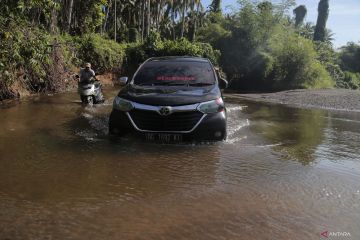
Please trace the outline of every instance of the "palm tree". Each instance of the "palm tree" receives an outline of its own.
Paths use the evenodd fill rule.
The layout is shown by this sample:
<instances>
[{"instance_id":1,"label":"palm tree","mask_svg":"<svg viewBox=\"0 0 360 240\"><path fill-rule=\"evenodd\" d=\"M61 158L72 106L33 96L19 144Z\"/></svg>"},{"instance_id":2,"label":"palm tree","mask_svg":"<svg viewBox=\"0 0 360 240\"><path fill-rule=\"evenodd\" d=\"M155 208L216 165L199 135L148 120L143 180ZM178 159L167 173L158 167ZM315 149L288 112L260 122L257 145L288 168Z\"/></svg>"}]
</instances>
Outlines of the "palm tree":
<instances>
[{"instance_id":1,"label":"palm tree","mask_svg":"<svg viewBox=\"0 0 360 240\"><path fill-rule=\"evenodd\" d=\"M191 24L191 27L189 37L191 41L195 41L196 33L198 25L198 22L201 15L200 11L203 10L203 7L200 0L191 0L190 2L190 6L191 12L189 16Z\"/></svg>"},{"instance_id":2,"label":"palm tree","mask_svg":"<svg viewBox=\"0 0 360 240\"><path fill-rule=\"evenodd\" d=\"M318 7L318 14L317 23L315 28L314 39L316 41L324 41L325 39L326 24L328 19L329 13L329 0L320 0Z\"/></svg>"},{"instance_id":3,"label":"palm tree","mask_svg":"<svg viewBox=\"0 0 360 240\"><path fill-rule=\"evenodd\" d=\"M186 17L185 17L187 9L188 9L188 0L182 0L181 2L182 12L181 23L182 21L181 26L181 32L180 36L182 39L184 35L185 25Z\"/></svg>"},{"instance_id":4,"label":"palm tree","mask_svg":"<svg viewBox=\"0 0 360 240\"><path fill-rule=\"evenodd\" d=\"M176 38L176 28L175 30L176 23L176 19L178 16L179 11L180 13L181 5L181 0L167 0L167 3L168 7L165 14L168 14L171 10L171 14L172 30L173 40L177 39Z\"/></svg>"},{"instance_id":5,"label":"palm tree","mask_svg":"<svg viewBox=\"0 0 360 240\"><path fill-rule=\"evenodd\" d=\"M151 29L155 29L174 39L178 37L183 37L187 35L191 40L195 39L197 29L203 16L204 9L201 3L201 0L106 0L105 16L100 31L104 33L109 33L114 39L115 31L118 36L119 29L121 33L122 33L131 28L133 33L133 28L137 28L137 32L139 32L142 40L149 35ZM66 2L71 0L62 0ZM65 18L67 21L67 17L65 14Z\"/></svg>"},{"instance_id":6,"label":"palm tree","mask_svg":"<svg viewBox=\"0 0 360 240\"><path fill-rule=\"evenodd\" d=\"M102 31L104 32L106 31L107 23L109 16L110 9L112 4L112 2L113 1L109 0L108 4L106 8L106 11L105 18Z\"/></svg>"},{"instance_id":7,"label":"palm tree","mask_svg":"<svg viewBox=\"0 0 360 240\"><path fill-rule=\"evenodd\" d=\"M211 12L218 13L222 12L221 11L221 0L213 0L210 6L209 7Z\"/></svg>"},{"instance_id":8,"label":"palm tree","mask_svg":"<svg viewBox=\"0 0 360 240\"><path fill-rule=\"evenodd\" d=\"M299 30L300 35L308 39L311 39L311 41L314 37L315 26L312 23L308 22L307 23L300 27Z\"/></svg>"},{"instance_id":9,"label":"palm tree","mask_svg":"<svg viewBox=\"0 0 360 240\"><path fill-rule=\"evenodd\" d=\"M146 3L146 12L147 10L146 17L146 37L148 37L150 32L151 24L151 4L150 0L147 0Z\"/></svg>"},{"instance_id":10,"label":"palm tree","mask_svg":"<svg viewBox=\"0 0 360 240\"><path fill-rule=\"evenodd\" d=\"M305 5L301 5L299 6L293 10L293 12L295 15L295 26L297 27L303 24L303 22L307 13L307 9Z\"/></svg>"},{"instance_id":11,"label":"palm tree","mask_svg":"<svg viewBox=\"0 0 360 240\"><path fill-rule=\"evenodd\" d=\"M332 42L336 39L334 38L335 34L330 29L326 28L325 31L325 33L324 42L328 44L332 44Z\"/></svg>"},{"instance_id":12,"label":"palm tree","mask_svg":"<svg viewBox=\"0 0 360 240\"><path fill-rule=\"evenodd\" d=\"M71 23L73 9L73 5L74 1L72 0L70 0L69 4L68 15L67 30L68 33L70 31Z\"/></svg>"}]
</instances>

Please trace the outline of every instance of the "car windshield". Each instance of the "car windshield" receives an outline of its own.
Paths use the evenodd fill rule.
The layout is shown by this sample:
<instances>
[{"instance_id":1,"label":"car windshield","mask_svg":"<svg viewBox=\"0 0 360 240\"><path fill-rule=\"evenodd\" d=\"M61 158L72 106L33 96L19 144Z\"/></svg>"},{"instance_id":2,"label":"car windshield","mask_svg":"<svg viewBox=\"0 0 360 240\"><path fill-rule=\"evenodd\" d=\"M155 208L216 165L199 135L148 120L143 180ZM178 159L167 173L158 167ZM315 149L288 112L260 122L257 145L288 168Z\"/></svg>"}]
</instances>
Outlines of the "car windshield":
<instances>
[{"instance_id":1,"label":"car windshield","mask_svg":"<svg viewBox=\"0 0 360 240\"><path fill-rule=\"evenodd\" d=\"M206 62L186 61L152 61L144 64L141 68L136 75L134 80L134 84L139 85L180 85L201 86L212 85L215 83L215 79L214 72L210 63Z\"/></svg>"}]
</instances>

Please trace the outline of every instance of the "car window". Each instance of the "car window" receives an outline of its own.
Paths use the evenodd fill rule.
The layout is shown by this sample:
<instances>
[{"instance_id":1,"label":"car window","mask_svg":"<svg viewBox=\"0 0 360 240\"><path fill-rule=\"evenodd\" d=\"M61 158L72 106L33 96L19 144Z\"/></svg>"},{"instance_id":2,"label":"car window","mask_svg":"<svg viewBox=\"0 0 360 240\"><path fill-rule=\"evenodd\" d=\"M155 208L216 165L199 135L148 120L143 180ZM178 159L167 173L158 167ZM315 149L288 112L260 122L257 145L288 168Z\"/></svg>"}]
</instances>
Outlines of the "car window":
<instances>
[{"instance_id":1,"label":"car window","mask_svg":"<svg viewBox=\"0 0 360 240\"><path fill-rule=\"evenodd\" d=\"M178 61L152 61L144 64L141 68L136 75L134 80L134 84L139 85L175 85L198 84L211 85L215 83L214 72L210 63L206 62L195 62L188 61L184 62Z\"/></svg>"}]
</instances>

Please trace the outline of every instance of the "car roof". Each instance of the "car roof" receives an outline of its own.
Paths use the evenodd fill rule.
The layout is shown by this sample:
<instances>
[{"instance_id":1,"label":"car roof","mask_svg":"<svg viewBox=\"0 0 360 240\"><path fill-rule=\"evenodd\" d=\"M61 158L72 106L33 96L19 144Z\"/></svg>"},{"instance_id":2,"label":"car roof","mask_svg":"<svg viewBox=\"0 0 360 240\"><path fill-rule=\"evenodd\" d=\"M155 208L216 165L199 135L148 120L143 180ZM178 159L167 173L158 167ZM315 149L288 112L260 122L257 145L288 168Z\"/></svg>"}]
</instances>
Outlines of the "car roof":
<instances>
[{"instance_id":1,"label":"car roof","mask_svg":"<svg viewBox=\"0 0 360 240\"><path fill-rule=\"evenodd\" d=\"M178 61L187 62L209 62L209 60L205 58L190 56L164 56L162 57L155 57L148 59L149 62L160 61L169 61L174 62Z\"/></svg>"}]
</instances>

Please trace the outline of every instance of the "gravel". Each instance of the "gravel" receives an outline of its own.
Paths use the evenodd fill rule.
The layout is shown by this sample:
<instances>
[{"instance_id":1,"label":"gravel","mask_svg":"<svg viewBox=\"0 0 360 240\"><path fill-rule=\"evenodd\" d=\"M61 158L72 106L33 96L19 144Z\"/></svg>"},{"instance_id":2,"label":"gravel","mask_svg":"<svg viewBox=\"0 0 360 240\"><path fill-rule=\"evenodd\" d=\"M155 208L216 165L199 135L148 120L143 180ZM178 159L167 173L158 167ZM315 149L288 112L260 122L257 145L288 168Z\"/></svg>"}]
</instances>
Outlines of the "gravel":
<instances>
[{"instance_id":1,"label":"gravel","mask_svg":"<svg viewBox=\"0 0 360 240\"><path fill-rule=\"evenodd\" d=\"M323 90L294 90L278 92L274 93L246 94L225 94L226 99L244 99L264 102L282 104L298 107L307 108L315 108L336 110L349 111L353 111L360 112L360 91L356 90L338 89L327 89Z\"/></svg>"}]
</instances>

